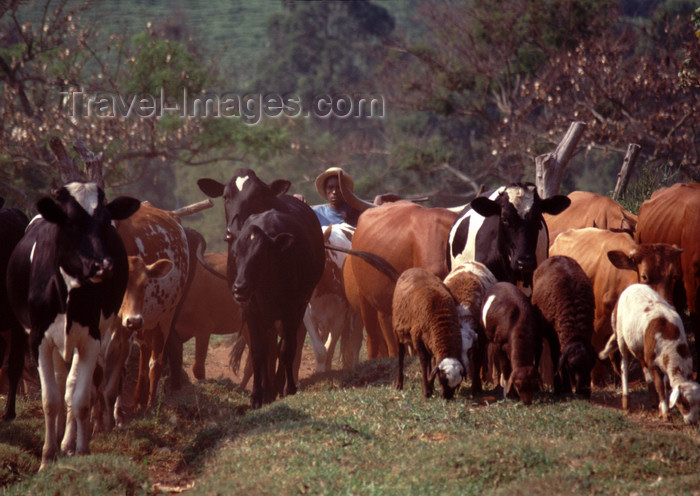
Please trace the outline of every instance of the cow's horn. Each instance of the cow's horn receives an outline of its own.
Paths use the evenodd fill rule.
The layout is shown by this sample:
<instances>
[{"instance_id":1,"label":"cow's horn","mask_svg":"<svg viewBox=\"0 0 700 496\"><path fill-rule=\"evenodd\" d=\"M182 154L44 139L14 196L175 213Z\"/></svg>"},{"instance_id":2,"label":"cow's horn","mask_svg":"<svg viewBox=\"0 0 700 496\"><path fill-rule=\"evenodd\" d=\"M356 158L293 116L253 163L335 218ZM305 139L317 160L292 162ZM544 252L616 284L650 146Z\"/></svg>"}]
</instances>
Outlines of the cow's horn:
<instances>
[{"instance_id":1,"label":"cow's horn","mask_svg":"<svg viewBox=\"0 0 700 496\"><path fill-rule=\"evenodd\" d=\"M338 170L339 182L340 190L346 203L358 211L362 212L368 209L376 206L374 204L361 199L356 196L353 191L345 186L346 184L343 178L343 172Z\"/></svg>"}]
</instances>

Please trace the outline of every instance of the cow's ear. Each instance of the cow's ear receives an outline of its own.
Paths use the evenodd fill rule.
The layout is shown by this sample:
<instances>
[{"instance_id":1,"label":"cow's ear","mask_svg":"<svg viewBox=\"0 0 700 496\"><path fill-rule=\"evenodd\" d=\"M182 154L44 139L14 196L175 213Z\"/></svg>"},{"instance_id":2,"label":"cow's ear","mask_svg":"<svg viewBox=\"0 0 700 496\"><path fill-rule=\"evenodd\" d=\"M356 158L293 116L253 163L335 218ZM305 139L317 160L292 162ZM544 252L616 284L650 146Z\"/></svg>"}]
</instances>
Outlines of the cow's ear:
<instances>
[{"instance_id":1,"label":"cow's ear","mask_svg":"<svg viewBox=\"0 0 700 496\"><path fill-rule=\"evenodd\" d=\"M291 182L287 180L283 179L279 179L272 181L269 186L275 196L277 197L281 196L287 192L291 186Z\"/></svg>"},{"instance_id":2,"label":"cow's ear","mask_svg":"<svg viewBox=\"0 0 700 496\"><path fill-rule=\"evenodd\" d=\"M67 216L64 210L52 199L48 197L43 197L37 203L37 209L44 219L49 222L60 225L62 225L66 222Z\"/></svg>"},{"instance_id":3,"label":"cow's ear","mask_svg":"<svg viewBox=\"0 0 700 496\"><path fill-rule=\"evenodd\" d=\"M134 198L126 196L119 196L108 204L106 206L113 220L124 220L128 218L136 212L140 208L141 202Z\"/></svg>"},{"instance_id":4,"label":"cow's ear","mask_svg":"<svg viewBox=\"0 0 700 496\"><path fill-rule=\"evenodd\" d=\"M295 239L293 235L289 233L281 233L276 235L272 240L276 248L281 252L285 251L291 247Z\"/></svg>"},{"instance_id":5,"label":"cow's ear","mask_svg":"<svg viewBox=\"0 0 700 496\"><path fill-rule=\"evenodd\" d=\"M202 178L197 181L197 185L203 193L212 198L222 197L224 191L225 185L213 179L207 178Z\"/></svg>"},{"instance_id":6,"label":"cow's ear","mask_svg":"<svg viewBox=\"0 0 700 496\"><path fill-rule=\"evenodd\" d=\"M634 252L629 255L622 251L617 250L607 251L608 258L612 264L616 267L620 269L627 270L631 270L638 271L637 265L633 258L634 256Z\"/></svg>"},{"instance_id":7,"label":"cow's ear","mask_svg":"<svg viewBox=\"0 0 700 496\"><path fill-rule=\"evenodd\" d=\"M149 278L157 279L162 278L168 275L174 266L173 262L168 259L160 259L155 262L145 267Z\"/></svg>"},{"instance_id":8,"label":"cow's ear","mask_svg":"<svg viewBox=\"0 0 700 496\"><path fill-rule=\"evenodd\" d=\"M475 212L484 217L488 217L494 215L500 215L501 211L500 205L496 202L485 197L477 197L472 200L470 204L471 207Z\"/></svg>"},{"instance_id":9,"label":"cow's ear","mask_svg":"<svg viewBox=\"0 0 700 496\"><path fill-rule=\"evenodd\" d=\"M570 205L571 201L568 197L561 195L556 195L551 197L541 200L541 211L548 214L552 215L556 215L562 212Z\"/></svg>"}]
</instances>

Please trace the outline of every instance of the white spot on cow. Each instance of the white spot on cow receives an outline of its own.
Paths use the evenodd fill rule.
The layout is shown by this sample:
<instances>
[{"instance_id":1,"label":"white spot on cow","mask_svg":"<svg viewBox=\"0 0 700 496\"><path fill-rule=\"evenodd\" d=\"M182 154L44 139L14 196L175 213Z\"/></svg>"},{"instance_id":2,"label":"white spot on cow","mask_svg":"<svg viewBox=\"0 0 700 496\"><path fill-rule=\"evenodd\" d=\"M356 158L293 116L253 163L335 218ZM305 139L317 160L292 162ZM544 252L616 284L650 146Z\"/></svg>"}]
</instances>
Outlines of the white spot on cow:
<instances>
[{"instance_id":1,"label":"white spot on cow","mask_svg":"<svg viewBox=\"0 0 700 496\"><path fill-rule=\"evenodd\" d=\"M29 229L34 223L40 219L44 219L43 218L40 214L38 214L34 216L25 229L25 231L26 233Z\"/></svg>"},{"instance_id":2,"label":"white spot on cow","mask_svg":"<svg viewBox=\"0 0 700 496\"><path fill-rule=\"evenodd\" d=\"M489 310L491 305L495 299L496 295L490 295L487 299L482 308L482 322L485 327L486 327L486 321L488 313Z\"/></svg>"},{"instance_id":3,"label":"white spot on cow","mask_svg":"<svg viewBox=\"0 0 700 496\"><path fill-rule=\"evenodd\" d=\"M59 267L59 270L67 287L69 292L73 289L77 288L81 286L81 284L78 279L66 273L62 267Z\"/></svg>"},{"instance_id":4,"label":"white spot on cow","mask_svg":"<svg viewBox=\"0 0 700 496\"><path fill-rule=\"evenodd\" d=\"M464 369L459 360L452 358L444 358L437 367L445 374L449 388L456 388L461 383L463 375Z\"/></svg>"},{"instance_id":5,"label":"white spot on cow","mask_svg":"<svg viewBox=\"0 0 700 496\"><path fill-rule=\"evenodd\" d=\"M534 191L528 188L527 189L520 186L513 186L506 188L505 193L508 195L509 201L514 206L517 211L519 216L524 218L526 214L530 211L534 203Z\"/></svg>"},{"instance_id":6,"label":"white spot on cow","mask_svg":"<svg viewBox=\"0 0 700 496\"><path fill-rule=\"evenodd\" d=\"M244 176L242 177L238 177L235 182L236 186L239 191L242 191L242 189L245 183L248 181L249 177L250 176Z\"/></svg>"},{"instance_id":7,"label":"white spot on cow","mask_svg":"<svg viewBox=\"0 0 700 496\"><path fill-rule=\"evenodd\" d=\"M93 215L98 206L98 202L99 198L98 193L98 186L94 183L84 183L74 182L66 185L65 187L75 199L85 210L89 215Z\"/></svg>"},{"instance_id":8,"label":"white spot on cow","mask_svg":"<svg viewBox=\"0 0 700 496\"><path fill-rule=\"evenodd\" d=\"M252 232L249 239L251 240L251 241L255 239L255 234L253 233Z\"/></svg>"},{"instance_id":9,"label":"white spot on cow","mask_svg":"<svg viewBox=\"0 0 700 496\"><path fill-rule=\"evenodd\" d=\"M37 243L35 242L33 245L31 250L29 260L30 258L30 263L33 263L34 258L34 254Z\"/></svg>"}]
</instances>

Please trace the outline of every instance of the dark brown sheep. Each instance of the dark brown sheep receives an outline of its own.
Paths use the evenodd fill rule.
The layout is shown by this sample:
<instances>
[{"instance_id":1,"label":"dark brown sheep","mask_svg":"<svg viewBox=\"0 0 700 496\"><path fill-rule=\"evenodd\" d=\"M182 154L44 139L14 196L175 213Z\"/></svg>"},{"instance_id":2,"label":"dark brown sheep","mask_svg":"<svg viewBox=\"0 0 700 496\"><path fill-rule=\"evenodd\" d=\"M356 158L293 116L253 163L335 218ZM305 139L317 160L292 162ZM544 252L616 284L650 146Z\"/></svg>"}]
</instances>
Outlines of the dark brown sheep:
<instances>
[{"instance_id":1,"label":"dark brown sheep","mask_svg":"<svg viewBox=\"0 0 700 496\"><path fill-rule=\"evenodd\" d=\"M513 283L497 282L486 294L481 314L486 336L489 342L489 361L495 365L500 374L500 383L504 388L504 398L514 387L523 404L528 405L532 402L533 395L539 388L540 377L537 371L538 360L542 347L542 336L538 329L534 311L527 297Z\"/></svg>"},{"instance_id":2,"label":"dark brown sheep","mask_svg":"<svg viewBox=\"0 0 700 496\"><path fill-rule=\"evenodd\" d=\"M457 313L457 303L447 288L437 276L421 268L412 268L403 272L397 281L392 303L392 319L393 327L398 343L398 353L399 365L396 389L403 390L403 368L406 346L410 344L418 355L421 363L424 398L432 396L434 380L436 376L441 386L443 399L451 399L466 373L467 367L462 356L462 340ZM431 370L433 357L437 365Z\"/></svg>"},{"instance_id":3,"label":"dark brown sheep","mask_svg":"<svg viewBox=\"0 0 700 496\"><path fill-rule=\"evenodd\" d=\"M555 365L555 392L570 392L573 382L577 394L589 398L591 393L591 371L596 361L596 353L591 343L593 328L595 301L591 282L579 264L572 258L565 256L553 256L544 261L535 271L533 278L533 287L532 304L538 311L542 332L549 342L552 360Z\"/></svg>"}]
</instances>

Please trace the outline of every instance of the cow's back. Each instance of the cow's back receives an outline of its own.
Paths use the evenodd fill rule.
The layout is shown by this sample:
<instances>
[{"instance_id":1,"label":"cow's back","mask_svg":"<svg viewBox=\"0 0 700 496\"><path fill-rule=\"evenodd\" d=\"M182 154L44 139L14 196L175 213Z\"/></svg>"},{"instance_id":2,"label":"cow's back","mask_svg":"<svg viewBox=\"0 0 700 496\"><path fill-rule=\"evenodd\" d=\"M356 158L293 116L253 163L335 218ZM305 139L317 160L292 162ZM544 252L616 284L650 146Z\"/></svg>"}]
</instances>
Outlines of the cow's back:
<instances>
[{"instance_id":1,"label":"cow's back","mask_svg":"<svg viewBox=\"0 0 700 496\"><path fill-rule=\"evenodd\" d=\"M692 313L696 312L697 289L700 284L700 183L678 184L655 191L649 200L645 201L640 208L636 236L639 243L664 243L675 244L682 248L681 262L689 309Z\"/></svg>"},{"instance_id":2,"label":"cow's back","mask_svg":"<svg viewBox=\"0 0 700 496\"><path fill-rule=\"evenodd\" d=\"M409 268L422 267L442 279L448 272L445 256L449 231L458 214L445 209L424 207L407 201L398 201L365 211L360 217L352 242L352 249L371 252L384 258L400 273ZM347 279L349 271L360 294L370 302L377 310L390 314L394 287L394 282L357 257L350 256L346 261L344 275ZM348 298L353 304L353 296L348 294Z\"/></svg>"},{"instance_id":3,"label":"cow's back","mask_svg":"<svg viewBox=\"0 0 700 496\"><path fill-rule=\"evenodd\" d=\"M602 229L608 229L625 230L633 232L637 222L637 216L628 211L610 197L586 191L575 191L567 195L571 201L570 206L560 214L556 215L543 214L550 233L550 245L559 233L569 229L578 229L588 227L596 227Z\"/></svg>"}]
</instances>

